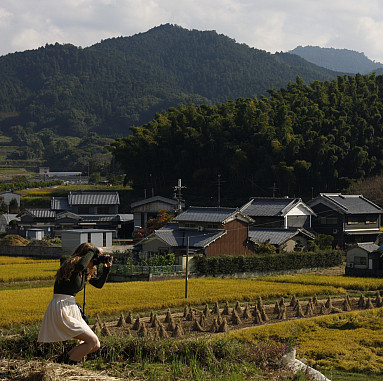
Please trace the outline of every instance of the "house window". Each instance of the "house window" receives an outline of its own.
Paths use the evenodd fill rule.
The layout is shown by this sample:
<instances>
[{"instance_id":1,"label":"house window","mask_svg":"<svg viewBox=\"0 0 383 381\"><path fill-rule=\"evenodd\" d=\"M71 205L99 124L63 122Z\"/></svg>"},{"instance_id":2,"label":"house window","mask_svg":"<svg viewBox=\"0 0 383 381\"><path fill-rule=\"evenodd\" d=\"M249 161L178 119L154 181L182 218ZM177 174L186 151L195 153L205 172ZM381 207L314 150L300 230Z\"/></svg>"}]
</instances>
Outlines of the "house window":
<instances>
[{"instance_id":1,"label":"house window","mask_svg":"<svg viewBox=\"0 0 383 381\"><path fill-rule=\"evenodd\" d=\"M103 232L103 247L106 247L107 246L106 239L106 232Z\"/></svg>"},{"instance_id":2,"label":"house window","mask_svg":"<svg viewBox=\"0 0 383 381\"><path fill-rule=\"evenodd\" d=\"M218 229L218 225L216 224L208 224L207 227L209 229Z\"/></svg>"},{"instance_id":3,"label":"house window","mask_svg":"<svg viewBox=\"0 0 383 381\"><path fill-rule=\"evenodd\" d=\"M355 265L367 265L367 258L365 257L356 256L355 255L354 260Z\"/></svg>"},{"instance_id":4,"label":"house window","mask_svg":"<svg viewBox=\"0 0 383 381\"><path fill-rule=\"evenodd\" d=\"M90 243L91 243L91 233L87 233L87 242Z\"/></svg>"},{"instance_id":5,"label":"house window","mask_svg":"<svg viewBox=\"0 0 383 381\"><path fill-rule=\"evenodd\" d=\"M349 216L347 222L348 225L357 224L359 223L359 218L356 216Z\"/></svg>"},{"instance_id":6,"label":"house window","mask_svg":"<svg viewBox=\"0 0 383 381\"><path fill-rule=\"evenodd\" d=\"M365 222L367 224L376 224L377 222L377 217L375 216L367 216Z\"/></svg>"}]
</instances>

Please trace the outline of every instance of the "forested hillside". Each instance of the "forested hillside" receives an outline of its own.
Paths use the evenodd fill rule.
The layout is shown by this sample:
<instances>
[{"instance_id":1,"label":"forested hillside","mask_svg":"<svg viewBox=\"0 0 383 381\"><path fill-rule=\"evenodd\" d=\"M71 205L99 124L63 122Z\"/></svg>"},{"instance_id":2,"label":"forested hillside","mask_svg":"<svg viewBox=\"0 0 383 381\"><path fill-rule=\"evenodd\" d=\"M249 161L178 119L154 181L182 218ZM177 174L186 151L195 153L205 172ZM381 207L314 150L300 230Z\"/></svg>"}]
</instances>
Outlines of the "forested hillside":
<instances>
[{"instance_id":1,"label":"forested hillside","mask_svg":"<svg viewBox=\"0 0 383 381\"><path fill-rule=\"evenodd\" d=\"M269 88L279 89L300 75L307 84L314 80L328 80L336 77L336 73L313 65L294 55L283 53L275 55L240 44L229 38L212 31L187 30L177 26L163 25L130 37L113 38L84 49L70 45L47 45L36 50L21 52L0 57L0 130L6 135L12 135L11 127L19 125L30 134L46 129L59 136L83 137L91 131L111 137L126 136L131 125L140 125L151 120L155 113L181 103L213 104L266 93Z\"/></svg>"},{"instance_id":2,"label":"forested hillside","mask_svg":"<svg viewBox=\"0 0 383 381\"><path fill-rule=\"evenodd\" d=\"M365 74L371 73L379 69L383 70L383 64L371 60L362 53L346 49L324 48L317 46L299 46L289 52L290 53L295 54L314 64L331 70L354 74L358 73Z\"/></svg>"},{"instance_id":3,"label":"forested hillside","mask_svg":"<svg viewBox=\"0 0 383 381\"><path fill-rule=\"evenodd\" d=\"M310 198L313 193L338 191L350 185L354 180L382 173L383 165L383 76L357 74L356 76L339 76L336 80L323 82L315 81L307 86L300 77L285 89L270 92L272 97L244 98L215 105L194 105L182 106L157 114L154 120L142 126L133 128L132 136L119 139L112 145L114 155L136 187L145 188L154 187L157 193L176 184L176 179L181 177L190 195L201 195L207 199L216 193L217 174L222 175L222 196L228 200L253 195L271 196L274 190L278 196L293 195Z\"/></svg>"}]
</instances>

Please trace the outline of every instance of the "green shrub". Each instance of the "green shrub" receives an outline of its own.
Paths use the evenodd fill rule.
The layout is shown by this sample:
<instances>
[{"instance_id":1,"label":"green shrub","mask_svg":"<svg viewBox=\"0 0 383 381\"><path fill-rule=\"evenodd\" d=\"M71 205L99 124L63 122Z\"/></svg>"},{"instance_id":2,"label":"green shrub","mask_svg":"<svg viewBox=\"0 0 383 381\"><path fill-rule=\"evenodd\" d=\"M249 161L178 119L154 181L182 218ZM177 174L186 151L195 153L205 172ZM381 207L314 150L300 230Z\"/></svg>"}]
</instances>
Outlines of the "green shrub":
<instances>
[{"instance_id":1,"label":"green shrub","mask_svg":"<svg viewBox=\"0 0 383 381\"><path fill-rule=\"evenodd\" d=\"M264 272L273 271L292 270L306 268L328 267L335 266L342 264L344 254L340 251L323 252L295 252L265 256L264 255L252 256L221 256L208 258L203 256L195 258L196 272L200 274L208 275L227 274L231 274L247 272Z\"/></svg>"}]
</instances>

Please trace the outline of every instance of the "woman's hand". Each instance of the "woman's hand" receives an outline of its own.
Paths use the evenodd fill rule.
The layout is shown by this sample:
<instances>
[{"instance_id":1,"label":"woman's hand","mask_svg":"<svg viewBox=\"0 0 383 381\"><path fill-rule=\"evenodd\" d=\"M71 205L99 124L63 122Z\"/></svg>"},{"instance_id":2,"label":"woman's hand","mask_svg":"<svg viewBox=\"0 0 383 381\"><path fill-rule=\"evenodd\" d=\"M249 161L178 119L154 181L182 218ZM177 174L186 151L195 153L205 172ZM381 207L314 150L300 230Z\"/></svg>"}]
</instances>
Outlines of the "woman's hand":
<instances>
[{"instance_id":1,"label":"woman's hand","mask_svg":"<svg viewBox=\"0 0 383 381\"><path fill-rule=\"evenodd\" d=\"M104 263L103 266L106 267L111 267L112 265L113 259L113 255L112 257L111 255L110 260L108 263Z\"/></svg>"}]
</instances>

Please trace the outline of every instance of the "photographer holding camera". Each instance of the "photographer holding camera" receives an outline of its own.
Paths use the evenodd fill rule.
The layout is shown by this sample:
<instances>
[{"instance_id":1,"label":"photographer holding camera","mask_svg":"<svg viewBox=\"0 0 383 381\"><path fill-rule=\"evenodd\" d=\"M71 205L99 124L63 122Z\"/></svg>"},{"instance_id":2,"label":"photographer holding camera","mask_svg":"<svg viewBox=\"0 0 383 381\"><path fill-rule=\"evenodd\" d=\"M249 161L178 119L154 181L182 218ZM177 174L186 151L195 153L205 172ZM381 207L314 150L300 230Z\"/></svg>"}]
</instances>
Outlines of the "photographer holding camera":
<instances>
[{"instance_id":1,"label":"photographer holding camera","mask_svg":"<svg viewBox=\"0 0 383 381\"><path fill-rule=\"evenodd\" d=\"M83 319L81 312L75 301L75 295L85 287L86 281L98 288L102 288L107 279L113 259L113 257L103 255L103 250L89 243L82 243L74 252L61 266L55 275L54 294L52 299L48 306L43 319L38 338L38 342L53 342L64 341L70 339L78 339L81 343L72 349L67 353L63 353L58 360L61 362L69 364L75 364L88 354L94 352L100 348L100 343L97 336ZM97 270L96 264L103 263L103 271L100 277L94 277Z\"/></svg>"}]
</instances>

